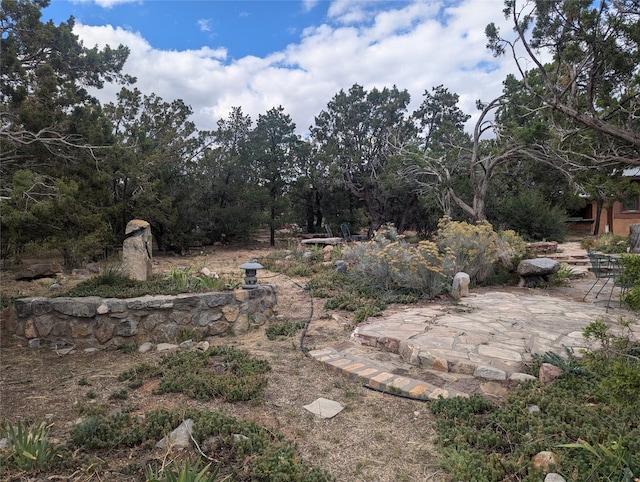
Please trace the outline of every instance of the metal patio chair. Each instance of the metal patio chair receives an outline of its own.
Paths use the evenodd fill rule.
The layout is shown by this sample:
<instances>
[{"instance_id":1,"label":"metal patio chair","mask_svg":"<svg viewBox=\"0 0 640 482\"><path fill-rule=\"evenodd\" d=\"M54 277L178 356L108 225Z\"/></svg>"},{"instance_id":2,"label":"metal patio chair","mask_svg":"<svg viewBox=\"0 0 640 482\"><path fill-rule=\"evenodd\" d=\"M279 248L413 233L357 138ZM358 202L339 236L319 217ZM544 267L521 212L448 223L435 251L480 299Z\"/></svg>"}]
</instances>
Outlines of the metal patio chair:
<instances>
[{"instance_id":1,"label":"metal patio chair","mask_svg":"<svg viewBox=\"0 0 640 482\"><path fill-rule=\"evenodd\" d=\"M592 266L592 271L595 275L596 279L583 298L583 302L594 288L604 279L604 282L597 291L595 297L596 299L611 280L611 288L606 308L608 312L613 292L616 286L621 286L621 297L627 289L618 279L621 272L621 266L618 259L610 255L588 251L587 254Z\"/></svg>"},{"instance_id":2,"label":"metal patio chair","mask_svg":"<svg viewBox=\"0 0 640 482\"><path fill-rule=\"evenodd\" d=\"M367 236L358 234L354 235L351 234L349 226L347 223L342 223L341 226L340 226L343 238L344 239L348 242L353 241L362 241L367 239Z\"/></svg>"}]
</instances>

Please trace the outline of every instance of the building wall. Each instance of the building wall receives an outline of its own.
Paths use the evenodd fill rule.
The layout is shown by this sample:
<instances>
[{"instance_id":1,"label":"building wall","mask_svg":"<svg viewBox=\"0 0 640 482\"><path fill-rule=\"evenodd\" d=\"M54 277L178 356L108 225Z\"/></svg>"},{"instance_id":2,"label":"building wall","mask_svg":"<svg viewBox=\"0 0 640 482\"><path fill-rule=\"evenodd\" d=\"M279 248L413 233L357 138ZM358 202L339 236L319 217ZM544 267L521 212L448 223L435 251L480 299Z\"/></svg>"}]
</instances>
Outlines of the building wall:
<instances>
[{"instance_id":1,"label":"building wall","mask_svg":"<svg viewBox=\"0 0 640 482\"><path fill-rule=\"evenodd\" d=\"M608 227L608 231L616 235L627 237L629 236L629 228L631 224L636 224L640 223L640 211L623 211L623 203L619 202L615 202L612 208L604 208L601 213L601 219L599 232L596 234L601 234L607 232L607 225Z\"/></svg>"}]
</instances>

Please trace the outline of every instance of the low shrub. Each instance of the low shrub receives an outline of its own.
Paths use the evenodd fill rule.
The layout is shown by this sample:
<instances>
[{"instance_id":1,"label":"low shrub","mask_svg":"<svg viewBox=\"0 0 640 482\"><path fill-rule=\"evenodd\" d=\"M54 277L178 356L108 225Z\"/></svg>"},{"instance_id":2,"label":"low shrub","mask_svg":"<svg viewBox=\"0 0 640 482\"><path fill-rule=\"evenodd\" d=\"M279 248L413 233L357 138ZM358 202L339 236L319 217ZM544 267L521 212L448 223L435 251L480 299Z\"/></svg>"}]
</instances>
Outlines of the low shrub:
<instances>
[{"instance_id":1,"label":"low shrub","mask_svg":"<svg viewBox=\"0 0 640 482\"><path fill-rule=\"evenodd\" d=\"M201 447L207 439L214 437L220 445L218 452L224 454L219 465L212 471L210 466L204 473L197 460L179 465L170 460L165 468L146 467L145 475L151 480L167 481L178 480L208 481L213 474L218 474L216 480L285 480L295 482L323 482L332 480L329 474L309 465L297 452L294 445L286 440L284 436L273 428L266 428L249 421L241 421L222 412L189 408L169 410L160 409L147 412L142 416L134 417L124 413L112 415L90 415L71 429L71 445L82 450L96 450L129 448L129 453L134 454L137 448L152 447L162 438L176 428L187 418L194 421L193 440Z\"/></svg>"},{"instance_id":2,"label":"low shrub","mask_svg":"<svg viewBox=\"0 0 640 482\"><path fill-rule=\"evenodd\" d=\"M296 336L294 335L306 325L305 321L292 322L292 321L287 320L285 321L271 324L266 327L265 332L266 335L269 340L275 340L278 336L291 337Z\"/></svg>"},{"instance_id":3,"label":"low shrub","mask_svg":"<svg viewBox=\"0 0 640 482\"><path fill-rule=\"evenodd\" d=\"M629 247L629 243L628 238L610 233L603 233L596 237L588 238L580 242L582 248L594 251L598 251L603 253L612 254L626 253Z\"/></svg>"},{"instance_id":4,"label":"low shrub","mask_svg":"<svg viewBox=\"0 0 640 482\"><path fill-rule=\"evenodd\" d=\"M181 467L175 462L170 466L157 469L150 466L145 469L145 474L146 482L215 482L217 477L220 466L210 471L211 463L207 464L202 468L199 467L202 462L199 457L193 464L189 459L185 459L184 463Z\"/></svg>"},{"instance_id":5,"label":"low shrub","mask_svg":"<svg viewBox=\"0 0 640 482\"><path fill-rule=\"evenodd\" d=\"M636 311L640 310L640 256L632 255L622 254L619 259L621 270L620 276L614 281L618 284L624 287L624 292L621 296L621 300L627 308Z\"/></svg>"},{"instance_id":6,"label":"low shrub","mask_svg":"<svg viewBox=\"0 0 640 482\"><path fill-rule=\"evenodd\" d=\"M269 362L251 357L248 352L227 346L217 346L204 352L193 350L180 351L164 356L157 367L143 364L121 373L118 377L119 382L128 382L128 386L140 386L140 381L160 378L160 383L156 393L183 393L192 398L200 400L208 400L220 397L230 402L252 400L259 397L267 382L267 374L270 370Z\"/></svg>"},{"instance_id":7,"label":"low shrub","mask_svg":"<svg viewBox=\"0 0 640 482\"><path fill-rule=\"evenodd\" d=\"M206 276L189 268L172 270L170 274L163 276L155 276L147 281L142 281L131 279L118 269L110 269L99 275L82 282L73 288L55 296L78 297L96 296L103 298L131 298L149 295L176 295L188 292L200 292L233 290L241 286L241 281L230 276L223 278L214 276Z\"/></svg>"}]
</instances>

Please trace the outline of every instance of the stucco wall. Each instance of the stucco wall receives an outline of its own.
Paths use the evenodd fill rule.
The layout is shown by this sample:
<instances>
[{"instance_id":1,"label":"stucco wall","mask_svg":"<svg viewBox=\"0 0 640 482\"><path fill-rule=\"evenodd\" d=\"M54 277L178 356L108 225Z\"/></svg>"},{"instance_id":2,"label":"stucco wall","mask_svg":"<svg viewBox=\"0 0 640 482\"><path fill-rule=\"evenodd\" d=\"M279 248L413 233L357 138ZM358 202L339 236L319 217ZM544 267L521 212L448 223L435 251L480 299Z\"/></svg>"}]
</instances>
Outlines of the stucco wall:
<instances>
[{"instance_id":1,"label":"stucco wall","mask_svg":"<svg viewBox=\"0 0 640 482\"><path fill-rule=\"evenodd\" d=\"M275 285L259 285L256 289L213 293L185 294L174 296L149 296L127 299L104 299L96 297L74 298L24 298L15 300L14 313L5 322L9 333L27 340L38 340L44 343L74 344L79 347L109 347L133 343L140 344L147 341L155 343L176 341L176 337L182 332L204 337L233 333L238 334L246 331L253 325L261 325L274 316L274 310L277 303L277 295Z\"/></svg>"}]
</instances>

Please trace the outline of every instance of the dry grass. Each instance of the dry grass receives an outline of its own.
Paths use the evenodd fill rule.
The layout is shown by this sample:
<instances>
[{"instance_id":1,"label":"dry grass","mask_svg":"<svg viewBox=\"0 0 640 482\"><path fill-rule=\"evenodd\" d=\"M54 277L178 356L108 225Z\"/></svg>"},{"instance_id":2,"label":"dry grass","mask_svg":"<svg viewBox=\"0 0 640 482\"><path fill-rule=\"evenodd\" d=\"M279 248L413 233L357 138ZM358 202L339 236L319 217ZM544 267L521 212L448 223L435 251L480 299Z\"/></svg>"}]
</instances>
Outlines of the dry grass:
<instances>
[{"instance_id":1,"label":"dry grass","mask_svg":"<svg viewBox=\"0 0 640 482\"><path fill-rule=\"evenodd\" d=\"M56 442L64 442L82 410L92 406L105 405L111 413L132 406L138 414L153 409L191 406L215 410L220 409L242 420L252 420L280 431L297 444L300 453L312 464L330 472L337 481L444 481L432 442L434 435L432 417L425 403L391 396L368 390L358 383L326 370L321 364L306 357L298 348L298 338L281 338L269 342L262 327L245 335L210 339L211 344L232 344L268 361L273 369L262 398L259 402L227 403L222 401L198 402L177 394L152 395L152 388L145 385L129 392L127 400L110 400L109 395L121 388L117 380L118 373L141 363L152 363L161 356L156 353L125 353L121 351L79 352L63 356L48 348L28 349L24 343L3 334L0 370L0 412L7 421L46 419L52 423L52 436ZM266 249L241 250L219 249L212 253L198 253L189 257L154 258L154 274L179 266L206 266L213 271L231 271L251 257L258 259L267 253ZM278 288L278 316L294 322L308 319L310 308L308 293L293 282L304 285L305 280L292 280L274 273L262 272L258 275ZM348 339L349 333L343 326L350 323L351 313L325 313L318 300L305 342L306 347L319 348ZM48 475L64 475L70 480L136 480L117 471L129 462L128 453L103 454L109 468L94 467L82 473ZM333 419L319 420L302 407L320 396L340 402L346 408ZM6 286L11 273L3 273L2 289L18 289L26 294L42 294L42 283L35 282L31 285ZM150 460L163 456L154 449L145 456ZM93 400L85 397L89 389L97 395ZM90 386L77 384L83 377Z\"/></svg>"}]
</instances>

